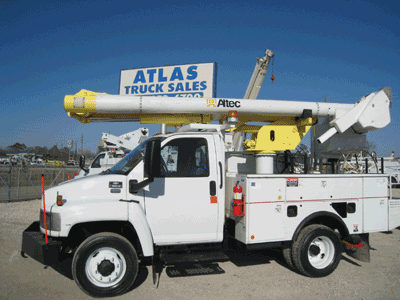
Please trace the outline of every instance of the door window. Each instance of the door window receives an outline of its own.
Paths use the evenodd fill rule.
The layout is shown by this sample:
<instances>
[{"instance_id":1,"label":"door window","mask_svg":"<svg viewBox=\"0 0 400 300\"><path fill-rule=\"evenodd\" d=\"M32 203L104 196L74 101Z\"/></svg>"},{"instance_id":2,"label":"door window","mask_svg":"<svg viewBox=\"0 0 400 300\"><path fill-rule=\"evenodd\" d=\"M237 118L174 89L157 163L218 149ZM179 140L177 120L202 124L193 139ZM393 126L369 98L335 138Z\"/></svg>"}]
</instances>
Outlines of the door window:
<instances>
[{"instance_id":1,"label":"door window","mask_svg":"<svg viewBox=\"0 0 400 300\"><path fill-rule=\"evenodd\" d=\"M169 142L161 149L161 177L209 177L209 172L208 149L206 139L202 138L179 138L181 139L176 139Z\"/></svg>"}]
</instances>

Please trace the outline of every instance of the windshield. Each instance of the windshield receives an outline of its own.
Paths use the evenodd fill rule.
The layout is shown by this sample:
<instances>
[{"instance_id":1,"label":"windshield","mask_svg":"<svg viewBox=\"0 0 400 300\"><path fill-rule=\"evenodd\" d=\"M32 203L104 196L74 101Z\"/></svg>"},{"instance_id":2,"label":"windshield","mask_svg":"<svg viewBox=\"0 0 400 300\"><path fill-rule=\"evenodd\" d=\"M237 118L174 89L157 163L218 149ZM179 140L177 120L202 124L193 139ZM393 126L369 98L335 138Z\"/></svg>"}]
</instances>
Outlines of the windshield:
<instances>
[{"instance_id":1,"label":"windshield","mask_svg":"<svg viewBox=\"0 0 400 300\"><path fill-rule=\"evenodd\" d=\"M140 144L120 161L111 168L104 172L102 173L107 174L117 174L126 175L135 167L141 162L144 156L146 146L148 139Z\"/></svg>"},{"instance_id":2,"label":"windshield","mask_svg":"<svg viewBox=\"0 0 400 300\"><path fill-rule=\"evenodd\" d=\"M146 146L148 141L155 139L160 139L160 137L156 137L156 138L149 139L144 141L140 144L120 161L111 168L101 173L102 174L116 174L125 175L129 174L131 170L135 168L143 159L145 155ZM162 141L165 138L161 138Z\"/></svg>"}]
</instances>

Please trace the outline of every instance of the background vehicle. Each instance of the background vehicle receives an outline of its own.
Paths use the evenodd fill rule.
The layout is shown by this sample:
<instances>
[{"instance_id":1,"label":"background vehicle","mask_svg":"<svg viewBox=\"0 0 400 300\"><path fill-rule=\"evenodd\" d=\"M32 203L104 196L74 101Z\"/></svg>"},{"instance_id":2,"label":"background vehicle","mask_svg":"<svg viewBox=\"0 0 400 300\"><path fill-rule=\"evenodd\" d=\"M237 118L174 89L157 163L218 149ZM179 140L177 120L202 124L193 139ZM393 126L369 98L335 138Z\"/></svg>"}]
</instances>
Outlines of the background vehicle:
<instances>
[{"instance_id":1,"label":"background vehicle","mask_svg":"<svg viewBox=\"0 0 400 300\"><path fill-rule=\"evenodd\" d=\"M84 167L75 178L80 178L85 176L98 174L112 167L124 157L126 153L127 153L134 149L135 147L148 138L148 128L140 128L134 131L129 132L120 136L116 136L111 134L105 133L102 134L102 145L104 145L107 150L99 153L93 160L91 164L88 168Z\"/></svg>"}]
</instances>

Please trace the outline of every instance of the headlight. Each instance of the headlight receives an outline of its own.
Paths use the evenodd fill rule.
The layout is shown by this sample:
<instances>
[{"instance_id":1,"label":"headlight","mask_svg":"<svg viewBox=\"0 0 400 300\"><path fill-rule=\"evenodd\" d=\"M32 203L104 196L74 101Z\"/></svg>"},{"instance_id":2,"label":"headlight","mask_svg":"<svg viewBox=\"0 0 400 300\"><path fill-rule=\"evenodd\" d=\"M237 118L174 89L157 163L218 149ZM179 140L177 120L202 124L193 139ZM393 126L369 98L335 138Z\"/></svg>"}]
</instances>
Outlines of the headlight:
<instances>
[{"instance_id":1,"label":"headlight","mask_svg":"<svg viewBox=\"0 0 400 300\"><path fill-rule=\"evenodd\" d=\"M47 230L61 231L61 218L59 213L52 213L46 212L46 216ZM40 227L45 228L44 223L44 217L43 210L40 210Z\"/></svg>"}]
</instances>

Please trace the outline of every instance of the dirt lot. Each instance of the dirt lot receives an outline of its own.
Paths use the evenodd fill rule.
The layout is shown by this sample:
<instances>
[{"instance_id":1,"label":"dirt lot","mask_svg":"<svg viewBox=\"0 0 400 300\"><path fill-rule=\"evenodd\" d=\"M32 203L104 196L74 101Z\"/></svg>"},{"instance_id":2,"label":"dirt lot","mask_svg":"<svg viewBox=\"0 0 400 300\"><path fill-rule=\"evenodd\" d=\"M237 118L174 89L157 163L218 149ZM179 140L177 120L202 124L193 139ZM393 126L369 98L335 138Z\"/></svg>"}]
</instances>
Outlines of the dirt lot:
<instances>
[{"instance_id":1,"label":"dirt lot","mask_svg":"<svg viewBox=\"0 0 400 300\"><path fill-rule=\"evenodd\" d=\"M157 286L153 284L150 266L142 266L136 283L131 291L116 299L267 299L400 299L400 230L396 229L391 232L371 234L371 263L358 262L344 255L338 269L329 277L318 279L307 278L288 269L284 262L281 253L275 250L252 251L240 256L234 254L231 261L205 267L219 269L223 274L182 277L171 277L171 270L163 269ZM23 230L38 218L40 200L12 203L0 203L0 299L86 299L90 298L80 290L72 279L70 268L71 258L56 266L46 267L29 258L25 259L20 256L21 236Z\"/></svg>"}]
</instances>

